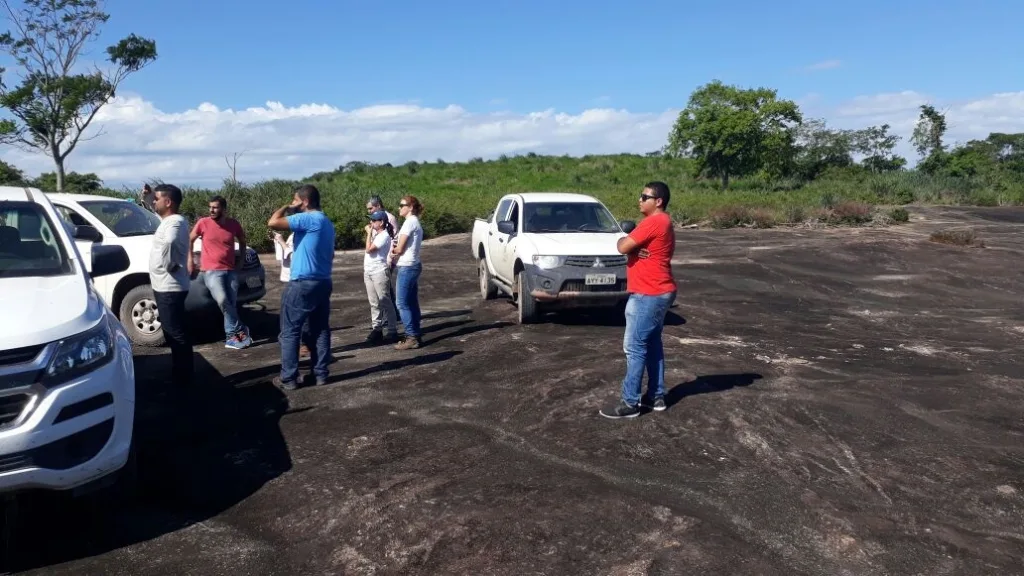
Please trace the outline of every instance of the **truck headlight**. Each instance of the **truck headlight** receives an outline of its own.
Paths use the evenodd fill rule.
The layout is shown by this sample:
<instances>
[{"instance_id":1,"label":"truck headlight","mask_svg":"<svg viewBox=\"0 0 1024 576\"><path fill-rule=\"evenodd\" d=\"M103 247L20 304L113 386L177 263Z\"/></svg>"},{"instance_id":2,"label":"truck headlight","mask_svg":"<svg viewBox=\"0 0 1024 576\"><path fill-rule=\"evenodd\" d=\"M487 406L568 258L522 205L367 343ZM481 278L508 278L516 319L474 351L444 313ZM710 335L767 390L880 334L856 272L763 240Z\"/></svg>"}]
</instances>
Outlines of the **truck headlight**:
<instances>
[{"instance_id":1,"label":"truck headlight","mask_svg":"<svg viewBox=\"0 0 1024 576\"><path fill-rule=\"evenodd\" d=\"M47 369L42 383L48 387L56 386L95 369L111 360L113 356L114 340L108 319L104 318L98 325L85 332L61 341L56 354Z\"/></svg>"},{"instance_id":2,"label":"truck headlight","mask_svg":"<svg viewBox=\"0 0 1024 576\"><path fill-rule=\"evenodd\" d=\"M542 269L553 269L562 266L565 262L566 256L533 255L533 264Z\"/></svg>"}]
</instances>

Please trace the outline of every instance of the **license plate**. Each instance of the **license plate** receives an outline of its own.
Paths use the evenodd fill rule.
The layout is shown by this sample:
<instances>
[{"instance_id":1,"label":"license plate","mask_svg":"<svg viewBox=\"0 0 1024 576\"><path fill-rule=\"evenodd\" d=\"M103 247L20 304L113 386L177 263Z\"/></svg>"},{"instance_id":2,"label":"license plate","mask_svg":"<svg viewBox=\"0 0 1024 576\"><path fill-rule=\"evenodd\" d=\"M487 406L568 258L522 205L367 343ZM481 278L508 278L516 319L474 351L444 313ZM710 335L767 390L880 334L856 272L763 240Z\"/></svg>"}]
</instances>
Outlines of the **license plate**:
<instances>
[{"instance_id":1,"label":"license plate","mask_svg":"<svg viewBox=\"0 0 1024 576\"><path fill-rule=\"evenodd\" d=\"M246 279L246 283L247 287L252 288L258 288L262 286L262 282L258 276L254 276Z\"/></svg>"},{"instance_id":2,"label":"license plate","mask_svg":"<svg viewBox=\"0 0 1024 576\"><path fill-rule=\"evenodd\" d=\"M590 274L585 276L585 285L614 285L617 281L617 276L614 274Z\"/></svg>"}]
</instances>

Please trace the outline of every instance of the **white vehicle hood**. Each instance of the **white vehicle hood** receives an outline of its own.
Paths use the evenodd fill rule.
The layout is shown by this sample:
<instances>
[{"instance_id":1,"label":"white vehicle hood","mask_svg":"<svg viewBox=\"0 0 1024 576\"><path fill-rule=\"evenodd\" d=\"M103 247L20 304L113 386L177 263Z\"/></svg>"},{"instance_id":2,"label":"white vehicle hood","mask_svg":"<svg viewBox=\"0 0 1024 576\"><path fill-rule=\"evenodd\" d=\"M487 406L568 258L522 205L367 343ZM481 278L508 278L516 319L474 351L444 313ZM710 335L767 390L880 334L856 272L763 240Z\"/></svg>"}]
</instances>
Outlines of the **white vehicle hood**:
<instances>
[{"instance_id":1,"label":"white vehicle hood","mask_svg":"<svg viewBox=\"0 0 1024 576\"><path fill-rule=\"evenodd\" d=\"M75 274L52 277L0 278L0 291L4 296L0 301L0 351L46 343L80 333L94 326L103 316L103 305L80 272Z\"/></svg>"},{"instance_id":2,"label":"white vehicle hood","mask_svg":"<svg viewBox=\"0 0 1024 576\"><path fill-rule=\"evenodd\" d=\"M536 254L541 255L563 256L576 255L596 256L601 255L619 255L616 246L618 239L625 235L621 233L526 233L526 238L534 245Z\"/></svg>"}]
</instances>

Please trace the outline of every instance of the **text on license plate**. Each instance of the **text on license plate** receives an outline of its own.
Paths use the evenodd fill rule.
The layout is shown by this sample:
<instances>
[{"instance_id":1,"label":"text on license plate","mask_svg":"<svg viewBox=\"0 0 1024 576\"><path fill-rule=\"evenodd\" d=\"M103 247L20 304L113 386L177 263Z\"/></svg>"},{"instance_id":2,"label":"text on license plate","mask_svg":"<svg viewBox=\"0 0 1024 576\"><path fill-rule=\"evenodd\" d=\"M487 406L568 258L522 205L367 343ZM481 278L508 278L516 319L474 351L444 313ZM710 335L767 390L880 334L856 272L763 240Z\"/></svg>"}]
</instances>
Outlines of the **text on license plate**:
<instances>
[{"instance_id":1,"label":"text on license plate","mask_svg":"<svg viewBox=\"0 0 1024 576\"><path fill-rule=\"evenodd\" d=\"M585 276L585 285L614 285L617 281L617 276L614 274L589 274Z\"/></svg>"},{"instance_id":2,"label":"text on license plate","mask_svg":"<svg viewBox=\"0 0 1024 576\"><path fill-rule=\"evenodd\" d=\"M246 278L246 283L247 287L252 288L258 288L263 284L258 276L254 276Z\"/></svg>"}]
</instances>

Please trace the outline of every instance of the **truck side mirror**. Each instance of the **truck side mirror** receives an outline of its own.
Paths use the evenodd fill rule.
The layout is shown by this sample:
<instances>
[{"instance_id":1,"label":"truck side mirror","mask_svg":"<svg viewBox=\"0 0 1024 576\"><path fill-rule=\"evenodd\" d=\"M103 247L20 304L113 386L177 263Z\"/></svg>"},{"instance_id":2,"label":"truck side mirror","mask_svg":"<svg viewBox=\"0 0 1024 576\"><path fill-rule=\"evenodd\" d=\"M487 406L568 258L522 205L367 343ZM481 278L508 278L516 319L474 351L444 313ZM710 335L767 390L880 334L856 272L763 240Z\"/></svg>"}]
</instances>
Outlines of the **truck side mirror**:
<instances>
[{"instance_id":1,"label":"truck side mirror","mask_svg":"<svg viewBox=\"0 0 1024 576\"><path fill-rule=\"evenodd\" d=\"M507 220L498 222L497 228L499 233L507 235L513 235L516 231L516 226L514 222Z\"/></svg>"},{"instance_id":2,"label":"truck side mirror","mask_svg":"<svg viewBox=\"0 0 1024 576\"><path fill-rule=\"evenodd\" d=\"M73 239L91 242L99 242L102 240L102 236L98 230L94 227L89 225L79 225L73 227Z\"/></svg>"},{"instance_id":3,"label":"truck side mirror","mask_svg":"<svg viewBox=\"0 0 1024 576\"><path fill-rule=\"evenodd\" d=\"M119 273L127 270L130 266L129 256L123 247L114 245L100 245L92 247L91 256L91 265L90 276L94 278Z\"/></svg>"},{"instance_id":4,"label":"truck side mirror","mask_svg":"<svg viewBox=\"0 0 1024 576\"><path fill-rule=\"evenodd\" d=\"M636 227L635 221L627 221L623 220L619 224L622 230L627 234L631 233Z\"/></svg>"}]
</instances>

